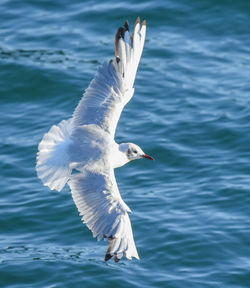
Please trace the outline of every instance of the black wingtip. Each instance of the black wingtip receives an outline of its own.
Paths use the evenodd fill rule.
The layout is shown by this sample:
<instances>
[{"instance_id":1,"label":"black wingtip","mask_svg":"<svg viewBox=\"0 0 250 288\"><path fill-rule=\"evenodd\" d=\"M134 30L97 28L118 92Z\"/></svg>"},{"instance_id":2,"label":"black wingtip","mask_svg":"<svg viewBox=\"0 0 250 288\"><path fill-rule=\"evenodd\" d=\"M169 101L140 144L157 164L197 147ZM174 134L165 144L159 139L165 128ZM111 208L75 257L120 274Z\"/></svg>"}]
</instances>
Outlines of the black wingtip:
<instances>
[{"instance_id":1,"label":"black wingtip","mask_svg":"<svg viewBox=\"0 0 250 288\"><path fill-rule=\"evenodd\" d=\"M129 31L129 23L127 19L124 25L125 31Z\"/></svg>"},{"instance_id":2,"label":"black wingtip","mask_svg":"<svg viewBox=\"0 0 250 288\"><path fill-rule=\"evenodd\" d=\"M116 56L116 60L117 64L121 61L120 60L119 56Z\"/></svg>"},{"instance_id":3,"label":"black wingtip","mask_svg":"<svg viewBox=\"0 0 250 288\"><path fill-rule=\"evenodd\" d=\"M114 260L117 264L120 260L115 254L114 256Z\"/></svg>"},{"instance_id":4,"label":"black wingtip","mask_svg":"<svg viewBox=\"0 0 250 288\"><path fill-rule=\"evenodd\" d=\"M109 242L109 244L105 257L105 261L107 261L111 259L112 257L112 255L110 253L111 249L114 239L112 236L112 234L109 238L108 236ZM108 237L105 235L103 236L106 238Z\"/></svg>"},{"instance_id":5,"label":"black wingtip","mask_svg":"<svg viewBox=\"0 0 250 288\"><path fill-rule=\"evenodd\" d=\"M120 27L117 32L115 38L115 56L118 56L118 42L120 38L123 38L124 39L125 28L121 27Z\"/></svg>"},{"instance_id":6,"label":"black wingtip","mask_svg":"<svg viewBox=\"0 0 250 288\"><path fill-rule=\"evenodd\" d=\"M125 28L121 27L120 27L117 32L117 37L118 39L123 38L124 39Z\"/></svg>"},{"instance_id":7,"label":"black wingtip","mask_svg":"<svg viewBox=\"0 0 250 288\"><path fill-rule=\"evenodd\" d=\"M104 258L105 262L106 262L112 258L112 255L108 253L105 255L105 260Z\"/></svg>"}]
</instances>

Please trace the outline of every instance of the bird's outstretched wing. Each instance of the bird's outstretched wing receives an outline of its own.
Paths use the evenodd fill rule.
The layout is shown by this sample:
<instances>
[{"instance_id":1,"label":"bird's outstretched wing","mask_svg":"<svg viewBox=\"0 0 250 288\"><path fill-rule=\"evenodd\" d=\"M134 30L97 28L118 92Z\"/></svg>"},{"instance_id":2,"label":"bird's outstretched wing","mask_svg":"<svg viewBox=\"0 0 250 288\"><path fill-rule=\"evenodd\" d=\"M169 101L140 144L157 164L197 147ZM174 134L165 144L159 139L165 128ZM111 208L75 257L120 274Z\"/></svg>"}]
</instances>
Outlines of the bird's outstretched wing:
<instances>
[{"instance_id":1,"label":"bird's outstretched wing","mask_svg":"<svg viewBox=\"0 0 250 288\"><path fill-rule=\"evenodd\" d=\"M128 22L118 29L115 40L115 57L108 63L104 63L99 69L95 77L90 84L78 105L73 115L73 126L77 127L81 125L92 124L98 125L112 136L114 136L116 127L120 117L120 115L124 107L130 100L134 92L133 86L137 70L143 49L146 32L146 24L145 20L140 26L140 18L138 17L132 34L129 33L129 27Z\"/></svg>"},{"instance_id":2,"label":"bird's outstretched wing","mask_svg":"<svg viewBox=\"0 0 250 288\"><path fill-rule=\"evenodd\" d=\"M102 171L92 171L88 169L84 169L81 173L72 175L69 183L73 199L84 222L93 233L93 236L100 240L104 237L110 239L110 244L104 260L108 261L113 255L116 262L118 262L124 254L128 259L132 259L132 257L139 258L134 241L130 220L127 212L130 211L126 204L123 201L120 195L116 182L113 169Z\"/></svg>"}]
</instances>

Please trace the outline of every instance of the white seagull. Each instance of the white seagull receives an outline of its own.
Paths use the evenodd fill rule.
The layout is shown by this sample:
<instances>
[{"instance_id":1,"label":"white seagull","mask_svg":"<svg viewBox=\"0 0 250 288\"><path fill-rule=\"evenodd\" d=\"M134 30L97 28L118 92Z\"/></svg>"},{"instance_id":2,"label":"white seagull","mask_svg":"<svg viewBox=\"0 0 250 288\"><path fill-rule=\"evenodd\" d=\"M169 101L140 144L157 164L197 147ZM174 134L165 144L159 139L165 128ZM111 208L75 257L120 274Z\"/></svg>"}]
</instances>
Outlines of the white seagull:
<instances>
[{"instance_id":1,"label":"white seagull","mask_svg":"<svg viewBox=\"0 0 250 288\"><path fill-rule=\"evenodd\" d=\"M115 178L114 169L122 166L132 160L143 158L154 160L151 156L144 153L140 147L132 143L117 144L114 139L117 124L124 106L130 101L134 93L133 85L144 45L146 30L146 24L145 20L140 26L140 18L138 17L132 34L130 35L128 22L118 29L115 39L115 57L108 63L104 63L98 70L97 74L90 84L70 119L61 121L58 125L54 125L44 136L38 147L36 170L44 185L56 190L61 191L66 184L70 187L73 199L84 222L98 240L106 238L110 241L105 257L105 262L114 256L115 263L119 261L124 254L130 261L134 257L139 259L133 236L132 229L128 212L132 212L122 199Z\"/></svg>"}]
</instances>

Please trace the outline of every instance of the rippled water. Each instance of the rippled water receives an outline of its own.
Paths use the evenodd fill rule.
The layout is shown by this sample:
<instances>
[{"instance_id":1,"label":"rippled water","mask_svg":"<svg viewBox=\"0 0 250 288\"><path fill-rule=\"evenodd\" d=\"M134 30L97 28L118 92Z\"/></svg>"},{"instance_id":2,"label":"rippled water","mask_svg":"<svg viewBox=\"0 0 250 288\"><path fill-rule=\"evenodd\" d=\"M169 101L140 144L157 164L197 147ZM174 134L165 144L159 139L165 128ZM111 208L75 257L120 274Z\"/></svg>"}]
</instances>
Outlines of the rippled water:
<instances>
[{"instance_id":1,"label":"rippled water","mask_svg":"<svg viewBox=\"0 0 250 288\"><path fill-rule=\"evenodd\" d=\"M0 179L0 287L134 287L250 287L250 281L250 144L249 122L250 118L249 78L250 74L250 1L209 1L173 0L147 1L129 0L125 2L109 1L105 2L91 1L12 1L2 0L0 4L0 106L1 110L0 157L1 172ZM131 218L136 243L141 260L128 261L124 259L117 264L103 261L107 243L96 241L89 230L82 224L68 188L61 193L50 191L37 179L34 166L38 142L50 126L70 116L100 64L111 58L114 52L114 35L118 27L127 19L133 24L138 15L147 20L148 27L145 47L135 86L135 96L125 109L120 121L116 137L118 142L131 141L139 144L148 153L156 158L156 162L136 161L116 170L118 184L124 199L133 211Z\"/></svg>"}]
</instances>

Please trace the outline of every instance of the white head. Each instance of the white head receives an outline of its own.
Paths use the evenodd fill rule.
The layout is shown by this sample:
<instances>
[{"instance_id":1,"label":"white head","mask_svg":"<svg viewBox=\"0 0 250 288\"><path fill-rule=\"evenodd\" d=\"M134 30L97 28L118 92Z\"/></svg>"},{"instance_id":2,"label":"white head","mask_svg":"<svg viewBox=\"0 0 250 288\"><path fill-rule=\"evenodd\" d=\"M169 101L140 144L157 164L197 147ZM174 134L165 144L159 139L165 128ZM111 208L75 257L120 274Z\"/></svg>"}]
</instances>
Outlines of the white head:
<instances>
[{"instance_id":1,"label":"white head","mask_svg":"<svg viewBox=\"0 0 250 288\"><path fill-rule=\"evenodd\" d=\"M133 143L123 143L119 145L119 150L125 154L128 160L129 161L138 159L145 158L152 160L155 160L152 157L144 153L142 149L137 145Z\"/></svg>"}]
</instances>

